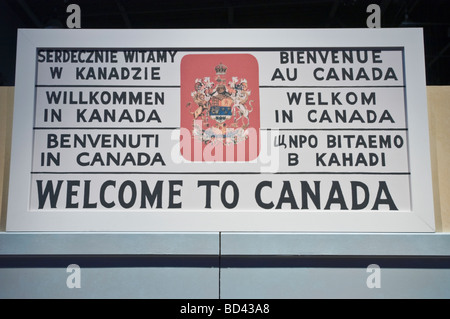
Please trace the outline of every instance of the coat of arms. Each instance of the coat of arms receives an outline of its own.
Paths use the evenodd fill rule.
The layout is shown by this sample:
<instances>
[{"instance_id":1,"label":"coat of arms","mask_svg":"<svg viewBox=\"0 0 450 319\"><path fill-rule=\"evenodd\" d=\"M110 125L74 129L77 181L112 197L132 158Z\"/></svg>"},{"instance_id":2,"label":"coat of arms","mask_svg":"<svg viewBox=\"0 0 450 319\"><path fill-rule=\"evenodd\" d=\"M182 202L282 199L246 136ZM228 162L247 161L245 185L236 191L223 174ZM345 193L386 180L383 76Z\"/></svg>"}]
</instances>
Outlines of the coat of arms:
<instances>
[{"instance_id":1,"label":"coat of arms","mask_svg":"<svg viewBox=\"0 0 450 319\"><path fill-rule=\"evenodd\" d=\"M199 139L206 144L213 143L222 143L226 145L237 144L247 138L247 129L249 126L251 113L253 109L251 97L251 90L248 88L247 79L234 76L227 82L226 75L228 67L220 62L215 68L216 76L213 82L210 77L197 78L193 84L194 89L191 93L192 101L186 105L193 118L193 132L194 138Z\"/></svg>"}]
</instances>

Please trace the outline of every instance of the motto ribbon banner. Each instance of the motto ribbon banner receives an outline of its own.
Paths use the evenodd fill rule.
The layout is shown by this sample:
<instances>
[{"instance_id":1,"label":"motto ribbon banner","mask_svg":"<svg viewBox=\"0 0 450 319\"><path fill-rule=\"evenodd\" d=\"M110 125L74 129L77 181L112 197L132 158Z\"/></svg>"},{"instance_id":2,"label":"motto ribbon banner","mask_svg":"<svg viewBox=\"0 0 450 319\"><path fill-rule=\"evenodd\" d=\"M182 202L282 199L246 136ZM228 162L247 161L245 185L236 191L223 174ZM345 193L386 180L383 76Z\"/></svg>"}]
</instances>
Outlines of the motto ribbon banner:
<instances>
[{"instance_id":1,"label":"motto ribbon banner","mask_svg":"<svg viewBox=\"0 0 450 319\"><path fill-rule=\"evenodd\" d=\"M17 70L10 189L7 223L7 231L278 231L337 232L433 232L435 227L429 146L422 32L418 29L246 30L20 30L18 37Z\"/></svg>"}]
</instances>

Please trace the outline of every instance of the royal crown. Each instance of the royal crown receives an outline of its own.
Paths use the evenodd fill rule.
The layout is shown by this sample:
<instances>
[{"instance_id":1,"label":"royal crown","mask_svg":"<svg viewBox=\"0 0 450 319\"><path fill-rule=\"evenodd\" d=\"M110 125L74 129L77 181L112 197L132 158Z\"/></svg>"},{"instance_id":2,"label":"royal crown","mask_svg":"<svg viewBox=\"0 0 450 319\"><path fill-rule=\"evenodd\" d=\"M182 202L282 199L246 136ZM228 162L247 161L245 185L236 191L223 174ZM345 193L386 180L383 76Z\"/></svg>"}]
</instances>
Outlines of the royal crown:
<instances>
[{"instance_id":1,"label":"royal crown","mask_svg":"<svg viewBox=\"0 0 450 319\"><path fill-rule=\"evenodd\" d=\"M217 75L222 75L226 74L227 70L227 66L221 63L215 67L215 71Z\"/></svg>"}]
</instances>

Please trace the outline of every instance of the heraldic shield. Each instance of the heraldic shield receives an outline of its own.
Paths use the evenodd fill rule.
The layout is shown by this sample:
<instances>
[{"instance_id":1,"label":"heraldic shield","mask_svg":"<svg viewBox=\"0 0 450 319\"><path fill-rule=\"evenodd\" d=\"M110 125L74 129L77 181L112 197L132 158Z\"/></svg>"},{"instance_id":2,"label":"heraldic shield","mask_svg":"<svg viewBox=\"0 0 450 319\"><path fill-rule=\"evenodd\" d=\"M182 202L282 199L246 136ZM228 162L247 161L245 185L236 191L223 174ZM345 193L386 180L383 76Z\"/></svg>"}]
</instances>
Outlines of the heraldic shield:
<instances>
[{"instance_id":1,"label":"heraldic shield","mask_svg":"<svg viewBox=\"0 0 450 319\"><path fill-rule=\"evenodd\" d=\"M190 161L238 162L255 160L259 156L260 144L259 134L260 124L259 74L257 59L249 54L190 54L183 57L181 64L181 81L180 88L181 92L180 127L180 151L183 157Z\"/></svg>"}]
</instances>

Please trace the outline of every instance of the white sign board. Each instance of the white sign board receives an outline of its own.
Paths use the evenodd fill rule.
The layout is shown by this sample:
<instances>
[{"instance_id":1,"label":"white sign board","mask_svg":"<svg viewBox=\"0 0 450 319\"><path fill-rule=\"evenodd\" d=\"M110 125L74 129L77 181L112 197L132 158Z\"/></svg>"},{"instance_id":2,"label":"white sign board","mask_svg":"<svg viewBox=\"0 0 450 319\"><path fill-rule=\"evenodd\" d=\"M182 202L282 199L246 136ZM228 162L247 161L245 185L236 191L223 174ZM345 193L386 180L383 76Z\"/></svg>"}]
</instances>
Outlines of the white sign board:
<instances>
[{"instance_id":1,"label":"white sign board","mask_svg":"<svg viewBox=\"0 0 450 319\"><path fill-rule=\"evenodd\" d=\"M17 231L340 231L363 232L434 232L434 219L428 134L422 32L418 29L310 30L20 30L18 39L17 70L10 191L6 230Z\"/></svg>"}]
</instances>

